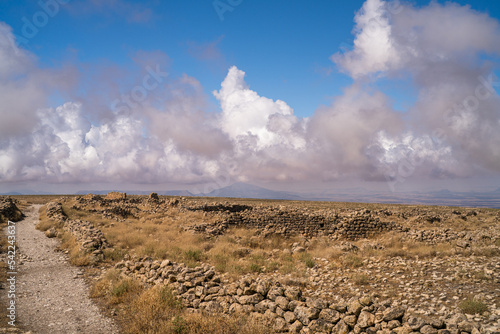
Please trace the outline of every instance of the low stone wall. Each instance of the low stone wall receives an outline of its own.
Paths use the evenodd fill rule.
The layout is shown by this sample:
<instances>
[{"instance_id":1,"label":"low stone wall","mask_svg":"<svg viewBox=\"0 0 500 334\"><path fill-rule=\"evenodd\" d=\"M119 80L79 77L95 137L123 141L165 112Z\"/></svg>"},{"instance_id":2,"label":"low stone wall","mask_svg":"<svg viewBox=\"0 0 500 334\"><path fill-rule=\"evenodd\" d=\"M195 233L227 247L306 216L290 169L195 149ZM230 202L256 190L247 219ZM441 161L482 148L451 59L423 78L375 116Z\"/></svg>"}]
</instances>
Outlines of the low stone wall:
<instances>
[{"instance_id":1,"label":"low stone wall","mask_svg":"<svg viewBox=\"0 0 500 334\"><path fill-rule=\"evenodd\" d=\"M344 304L331 303L322 299L304 298L299 287L285 286L271 279L245 277L234 283L223 283L212 267L205 265L193 268L167 260L154 262L151 258L141 258L132 261L128 260L117 263L115 267L126 276L138 279L145 283L169 285L185 307L194 312L204 312L230 315L247 312L255 321L269 325L277 332L284 333L387 333L434 333L438 334L457 333L479 333L481 332L460 313L444 321L440 319L425 319L407 314L406 309L389 300L381 301L368 296L352 299Z\"/></svg>"},{"instance_id":2,"label":"low stone wall","mask_svg":"<svg viewBox=\"0 0 500 334\"><path fill-rule=\"evenodd\" d=\"M418 230L414 229L406 231L402 236L402 240L409 241L423 242L428 244L449 243L456 243L457 247L466 248L472 245L491 244L500 238L500 234L498 230L491 226L489 229L476 231L453 231L449 229L433 230Z\"/></svg>"},{"instance_id":3,"label":"low stone wall","mask_svg":"<svg viewBox=\"0 0 500 334\"><path fill-rule=\"evenodd\" d=\"M384 232L393 231L408 231L404 227L393 222L382 221L368 210L355 211L347 214L341 215L331 212L327 212L323 214L306 212L290 209L282 210L278 207L250 207L238 212L233 208L225 210L220 220L212 224L199 224L186 228L199 233L205 233L211 236L222 235L229 226L243 226L263 230L263 236L274 234L289 236L298 234L307 237L326 235L334 239L354 240L371 237ZM194 208L200 210L208 211L205 209ZM222 207L214 205L215 208Z\"/></svg>"},{"instance_id":4,"label":"low stone wall","mask_svg":"<svg viewBox=\"0 0 500 334\"><path fill-rule=\"evenodd\" d=\"M86 221L68 219L63 210L61 202L49 202L46 207L46 214L48 218L58 223L63 224L63 230L68 232L75 237L80 244L82 248L94 255L98 255L102 254L102 250L108 248L109 246L103 233L91 223ZM47 236L56 236L56 231L52 228L47 231Z\"/></svg>"}]
</instances>

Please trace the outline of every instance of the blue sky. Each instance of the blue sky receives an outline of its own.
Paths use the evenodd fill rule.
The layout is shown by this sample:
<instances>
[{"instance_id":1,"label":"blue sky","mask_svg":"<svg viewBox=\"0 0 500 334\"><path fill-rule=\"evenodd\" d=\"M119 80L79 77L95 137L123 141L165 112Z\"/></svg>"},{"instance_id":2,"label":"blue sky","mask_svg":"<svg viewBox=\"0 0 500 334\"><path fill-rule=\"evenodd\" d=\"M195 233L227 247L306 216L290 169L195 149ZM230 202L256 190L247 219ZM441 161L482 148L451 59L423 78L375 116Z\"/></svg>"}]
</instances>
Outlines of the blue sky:
<instances>
[{"instance_id":1,"label":"blue sky","mask_svg":"<svg viewBox=\"0 0 500 334\"><path fill-rule=\"evenodd\" d=\"M225 2L232 10L219 9L223 19L221 20L213 1L128 1L129 9L113 10L113 1L102 1L110 6L96 6L90 1L71 0L32 38L28 39L27 49L33 52L43 66L51 67L76 60L86 64L112 63L120 66L135 68L131 59L138 50L154 51L160 50L168 55L172 62L171 73L177 75L184 73L199 79L208 94L219 87L230 65L235 65L247 73L250 87L268 98L285 100L299 116L310 116L320 104L328 104L353 80L339 72L329 59L331 55L346 48L352 48L353 36L353 19L355 12L361 8L363 1L316 1L312 3L304 1L253 1L243 0L237 7ZM34 1L8 1L2 0L0 19L12 26L16 35L23 36L23 16L32 22L34 14L43 9ZM393 97L396 108L404 110L414 93L411 86L386 83L379 86ZM455 1L479 11L485 11L495 18L500 18L500 2L484 1ZM205 59L197 59L189 50L194 49L199 52L213 44L218 52ZM132 20L133 11L147 11L143 18L136 21ZM414 1L417 6L426 5L430 1ZM68 11L67 6L76 7Z\"/></svg>"},{"instance_id":2,"label":"blue sky","mask_svg":"<svg viewBox=\"0 0 500 334\"><path fill-rule=\"evenodd\" d=\"M39 1L0 1L0 21L7 27L6 37L16 40L18 50L30 65L8 79L13 83L26 78L25 87L44 85L41 76L63 78L32 94L40 98L28 106L19 102L20 114L33 119L30 125L3 139L3 148L17 141L30 148L38 158L28 162L5 151L3 169L0 163L0 175L12 189L25 183L72 184L102 180L100 173L92 177L93 164L107 166L108 160L117 158L93 141L103 137L107 126L117 130L123 116L109 110L111 102L141 83L149 68L159 66L170 75L160 89L150 92L146 102L128 115L127 122L138 122L141 136L130 140L145 146L129 147L128 152L151 152L152 160L148 166L137 167L139 153L124 164L128 168L113 167L115 177L111 182L127 182L140 171L151 176L140 180L140 184L189 184L209 182L221 173L236 181L329 184L354 179L355 183L378 182L381 186L398 175L400 185L418 184L424 178L429 185L436 179L454 182L458 179L468 188L471 178L485 179L488 185L499 176L498 149L475 151L483 139L478 137L476 145L463 149L471 138L457 135L468 115L457 115L454 125L445 127L446 143L436 142L434 133L444 127L429 112L434 108L446 109L465 100L478 84L477 76L498 73L499 51L489 44L497 42L500 3L491 1L419 1L385 2L380 0L360 1L217 1L43 0ZM56 141L73 136L54 127L62 122L85 124L72 130L79 139L65 145L67 163L46 164L48 154L56 154L48 146L45 153L36 150L34 133L44 126L52 127ZM467 124L471 132L490 124L497 131L495 105L498 95L480 105L478 115L484 115L484 123ZM412 173L402 173L401 162L418 149L408 142L417 144L424 167L412 163ZM442 34L443 48L425 31L445 18ZM362 38L371 28L365 21L377 17L373 40L380 39L376 47ZM469 22L484 22L475 36L460 37ZM169 161L179 161L179 168L188 169L193 177L177 178ZM168 122L182 114L185 129L173 125L155 129L156 122ZM439 89L427 83L437 65L443 72ZM75 121L65 117L65 103L79 103ZM463 85L440 91L456 75L463 80ZM252 161L243 160L243 147L255 147L251 152ZM40 118L44 112L51 117L63 117L50 123ZM386 151L374 161L374 146ZM365 55L373 53L382 57L378 63ZM165 169L164 177L155 177L154 169ZM417 34L413 42L404 39L409 32ZM76 161L79 154L89 154L89 160ZM207 146L208 141L218 144L219 150ZM384 50L380 50L388 37L390 42ZM401 15L390 8L402 7ZM457 168L467 159L467 168ZM296 161L288 158L294 155L301 156ZM428 101L429 92L437 95ZM247 169L265 171L256 174ZM4 124L11 119L4 114ZM236 117L247 126L235 122ZM228 89L220 88L227 81ZM371 107L374 113L364 114Z\"/></svg>"},{"instance_id":3,"label":"blue sky","mask_svg":"<svg viewBox=\"0 0 500 334\"><path fill-rule=\"evenodd\" d=\"M164 51L172 61L171 74L178 75L184 73L195 77L202 82L207 94L220 87L230 65L236 65L250 74L248 79L251 86L266 96L287 101L299 115L310 115L319 103L328 103L331 97L340 93L340 89L351 80L347 77L336 74L329 57L342 46L352 43L352 21L354 13L362 5L362 1L342 2L320 1L312 5L306 2L274 1L243 1L231 11L222 12L222 21L211 1L137 1L135 6L140 10L151 9L151 14L142 22L127 22L130 12L115 12L108 9L90 9L86 12L70 13L63 8L37 35L29 40L28 48L38 57L44 66L57 66L63 61L71 61L76 58L83 63L111 62L125 67L134 66L131 57L139 50ZM13 27L16 34L22 37L23 17L30 18L42 8L32 1L2 1L1 19ZM218 52L204 60L190 53L190 47L200 53L212 43ZM74 0L67 6L76 4Z\"/></svg>"}]
</instances>

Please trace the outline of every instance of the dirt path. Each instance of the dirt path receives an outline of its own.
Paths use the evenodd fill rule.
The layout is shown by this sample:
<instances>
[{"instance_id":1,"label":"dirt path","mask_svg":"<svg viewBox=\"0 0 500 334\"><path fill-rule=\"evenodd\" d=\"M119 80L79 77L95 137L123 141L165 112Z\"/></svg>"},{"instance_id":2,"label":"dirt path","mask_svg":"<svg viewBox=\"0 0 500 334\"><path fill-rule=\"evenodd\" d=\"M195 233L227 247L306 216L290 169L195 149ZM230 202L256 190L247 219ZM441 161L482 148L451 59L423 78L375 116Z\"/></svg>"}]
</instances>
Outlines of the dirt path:
<instances>
[{"instance_id":1,"label":"dirt path","mask_svg":"<svg viewBox=\"0 0 500 334\"><path fill-rule=\"evenodd\" d=\"M54 250L59 243L57 238L50 239L34 228L39 218L38 211L41 205L33 205L25 213L27 218L16 224L16 234L23 264L19 266L17 284L17 314L19 322L34 333L93 333L118 333L118 329L111 320L101 315L97 307L88 296L88 288L84 281L79 275L81 270L69 264L65 255Z\"/></svg>"}]
</instances>

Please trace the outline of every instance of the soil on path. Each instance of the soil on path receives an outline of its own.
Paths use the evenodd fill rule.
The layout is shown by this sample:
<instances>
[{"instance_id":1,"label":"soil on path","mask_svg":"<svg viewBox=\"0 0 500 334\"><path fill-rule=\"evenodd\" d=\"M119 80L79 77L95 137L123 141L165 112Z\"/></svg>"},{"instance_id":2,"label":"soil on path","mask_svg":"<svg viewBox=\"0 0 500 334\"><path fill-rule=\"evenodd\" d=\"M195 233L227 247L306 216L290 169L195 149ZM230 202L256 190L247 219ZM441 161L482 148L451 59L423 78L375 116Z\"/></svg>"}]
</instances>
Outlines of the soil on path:
<instances>
[{"instance_id":1,"label":"soil on path","mask_svg":"<svg viewBox=\"0 0 500 334\"><path fill-rule=\"evenodd\" d=\"M27 329L34 333L62 333L66 334L75 333L119 333L118 329L112 320L103 316L97 307L88 296L88 287L81 275L82 270L69 264L67 256L60 252L55 251L60 241L56 238L48 239L43 232L34 229L39 219L38 211L41 205L33 205L25 212L26 218L16 224L16 233L21 263L18 268L16 303L18 321Z\"/></svg>"}]
</instances>

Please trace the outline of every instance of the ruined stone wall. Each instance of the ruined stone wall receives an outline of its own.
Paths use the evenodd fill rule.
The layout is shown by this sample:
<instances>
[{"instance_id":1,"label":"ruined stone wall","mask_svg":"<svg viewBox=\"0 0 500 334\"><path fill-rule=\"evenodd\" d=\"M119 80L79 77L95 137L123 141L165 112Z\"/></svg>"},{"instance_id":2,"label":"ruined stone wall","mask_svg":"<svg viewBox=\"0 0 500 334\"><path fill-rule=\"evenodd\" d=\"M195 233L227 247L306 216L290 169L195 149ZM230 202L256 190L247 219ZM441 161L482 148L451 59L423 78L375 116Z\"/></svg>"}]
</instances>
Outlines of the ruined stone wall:
<instances>
[{"instance_id":1,"label":"ruined stone wall","mask_svg":"<svg viewBox=\"0 0 500 334\"><path fill-rule=\"evenodd\" d=\"M160 284L170 286L183 305L194 312L205 312L215 314L230 314L247 313L256 321L267 324L277 332L284 333L432 333L438 334L459 333L479 333L479 330L462 315L458 314L444 321L439 319L425 319L407 314L406 309L389 300L382 301L366 296L359 298L354 298L343 304L332 303L322 299L303 297L301 288L294 286L286 286L271 279L245 277L234 283L223 283L212 267L205 265L193 268L167 260L161 261L154 261L150 258L121 261L114 266L125 275L152 285Z\"/></svg>"},{"instance_id":2,"label":"ruined stone wall","mask_svg":"<svg viewBox=\"0 0 500 334\"><path fill-rule=\"evenodd\" d=\"M275 207L251 207L239 212L227 210L221 215L219 221L213 224L204 224L194 225L190 227L193 231L207 233L213 236L223 234L226 229L231 226L242 226L262 230L264 236L272 234L277 234L285 236L297 235L297 234L309 237L324 235L339 239L355 240L370 237L384 232L393 231L403 231L408 230L403 227L393 222L382 221L368 210L356 211L341 215L328 211L322 214L312 213L305 211L288 208L285 210ZM206 210L210 212L214 210Z\"/></svg>"},{"instance_id":3,"label":"ruined stone wall","mask_svg":"<svg viewBox=\"0 0 500 334\"><path fill-rule=\"evenodd\" d=\"M69 232L80 243L82 248L94 254L92 255L98 255L102 254L102 250L109 247L106 239L103 233L91 223L86 221L68 219L63 210L61 202L49 202L46 207L46 214L48 218L63 225L63 230ZM57 232L54 228L47 230L46 235L52 237L56 236Z\"/></svg>"}]
</instances>

